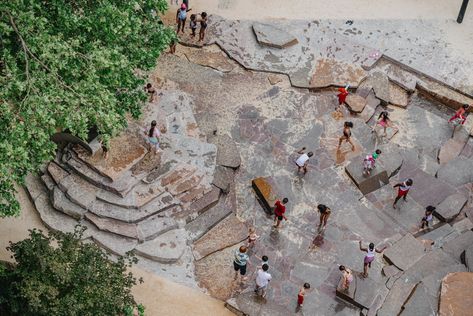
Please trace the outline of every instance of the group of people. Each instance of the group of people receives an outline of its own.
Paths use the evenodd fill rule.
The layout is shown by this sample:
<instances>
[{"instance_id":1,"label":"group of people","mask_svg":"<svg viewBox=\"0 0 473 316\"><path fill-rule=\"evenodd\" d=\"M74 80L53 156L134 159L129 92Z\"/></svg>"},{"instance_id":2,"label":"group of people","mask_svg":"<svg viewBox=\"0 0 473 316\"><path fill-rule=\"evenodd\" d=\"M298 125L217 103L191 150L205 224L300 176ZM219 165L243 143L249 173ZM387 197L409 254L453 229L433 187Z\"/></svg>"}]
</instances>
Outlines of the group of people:
<instances>
[{"instance_id":1,"label":"group of people","mask_svg":"<svg viewBox=\"0 0 473 316\"><path fill-rule=\"evenodd\" d=\"M200 26L199 33L199 37L198 41L200 42L204 40L205 36L205 32L208 24L208 17L206 12L202 12L199 14L191 14L190 17L189 27L191 30L191 36L194 37L196 36L196 31L199 24ZM179 8L176 13L177 34L181 33L184 34L184 29L186 24L187 18L187 12L193 10L188 6L188 1L184 1Z\"/></svg>"}]
</instances>

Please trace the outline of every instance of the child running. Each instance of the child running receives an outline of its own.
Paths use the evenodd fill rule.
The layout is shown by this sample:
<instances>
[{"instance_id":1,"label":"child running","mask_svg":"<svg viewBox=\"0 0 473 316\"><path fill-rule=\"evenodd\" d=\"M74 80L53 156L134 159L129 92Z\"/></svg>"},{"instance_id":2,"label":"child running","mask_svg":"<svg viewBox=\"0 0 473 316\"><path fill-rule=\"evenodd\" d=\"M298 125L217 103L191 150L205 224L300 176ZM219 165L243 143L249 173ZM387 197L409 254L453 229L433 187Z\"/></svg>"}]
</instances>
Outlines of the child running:
<instances>
[{"instance_id":1,"label":"child running","mask_svg":"<svg viewBox=\"0 0 473 316\"><path fill-rule=\"evenodd\" d=\"M363 162L363 173L370 175L371 171L375 168L375 164L376 160L382 152L381 150L377 149L373 154L369 155L366 156Z\"/></svg>"},{"instance_id":2,"label":"child running","mask_svg":"<svg viewBox=\"0 0 473 316\"><path fill-rule=\"evenodd\" d=\"M351 144L352 148L352 152L353 151L355 150L355 146L351 140L352 133L351 135L351 129L354 126L352 122L347 121L344 123L343 136L340 137L339 142L337 149L339 149L343 141L345 141Z\"/></svg>"},{"instance_id":3,"label":"child running","mask_svg":"<svg viewBox=\"0 0 473 316\"><path fill-rule=\"evenodd\" d=\"M398 192L398 194L393 203L393 208L396 209L396 205L401 197L405 200L403 201L407 201L406 197L411 187L412 187L413 181L412 179L407 179L407 180L401 183L399 183L393 186L394 188L399 187Z\"/></svg>"},{"instance_id":4,"label":"child running","mask_svg":"<svg viewBox=\"0 0 473 316\"><path fill-rule=\"evenodd\" d=\"M448 122L452 124L453 126L452 137L454 136L455 130L458 125L464 125L464 124L466 121L466 113L470 106L467 104L465 104L457 110L454 116L451 117Z\"/></svg>"},{"instance_id":5,"label":"child running","mask_svg":"<svg viewBox=\"0 0 473 316\"><path fill-rule=\"evenodd\" d=\"M362 242L360 239L359 244L360 250L365 252L367 253L364 258L364 271L363 275L364 277L368 277L368 268L371 268L371 262L374 261L375 257L375 252L380 253L385 250L386 247L382 248L384 249L379 250L375 247L374 243L370 243L368 247L369 248L366 248L362 247Z\"/></svg>"},{"instance_id":6,"label":"child running","mask_svg":"<svg viewBox=\"0 0 473 316\"><path fill-rule=\"evenodd\" d=\"M297 304L297 309L298 311L301 307L302 308L305 296L306 290L307 292L310 288L310 284L308 283L304 283L304 284L299 291L298 295Z\"/></svg>"},{"instance_id":7,"label":"child running","mask_svg":"<svg viewBox=\"0 0 473 316\"><path fill-rule=\"evenodd\" d=\"M324 229L325 229L327 224L328 219L331 213L331 209L326 206L327 205L322 204L318 204L317 207L318 210L320 214L320 217L319 230Z\"/></svg>"},{"instance_id":8,"label":"child running","mask_svg":"<svg viewBox=\"0 0 473 316\"><path fill-rule=\"evenodd\" d=\"M421 229L428 228L430 223L433 221L433 212L434 212L436 208L434 206L430 206L430 205L426 207L425 212L425 216L422 218L421 223Z\"/></svg>"},{"instance_id":9,"label":"child running","mask_svg":"<svg viewBox=\"0 0 473 316\"><path fill-rule=\"evenodd\" d=\"M307 172L307 167L309 159L309 158L313 156L313 152L304 153L304 152L306 149L306 147L304 147L297 153L301 155L295 162L298 168L298 173L302 170L305 175Z\"/></svg>"},{"instance_id":10,"label":"child running","mask_svg":"<svg viewBox=\"0 0 473 316\"><path fill-rule=\"evenodd\" d=\"M284 214L285 214L286 208L285 204L289 203L287 198L285 198L282 200L282 204L279 200L276 201L275 206L274 215L275 213L275 223L273 226L273 227L278 228L280 227L280 223L284 218L287 222L287 219Z\"/></svg>"}]
</instances>

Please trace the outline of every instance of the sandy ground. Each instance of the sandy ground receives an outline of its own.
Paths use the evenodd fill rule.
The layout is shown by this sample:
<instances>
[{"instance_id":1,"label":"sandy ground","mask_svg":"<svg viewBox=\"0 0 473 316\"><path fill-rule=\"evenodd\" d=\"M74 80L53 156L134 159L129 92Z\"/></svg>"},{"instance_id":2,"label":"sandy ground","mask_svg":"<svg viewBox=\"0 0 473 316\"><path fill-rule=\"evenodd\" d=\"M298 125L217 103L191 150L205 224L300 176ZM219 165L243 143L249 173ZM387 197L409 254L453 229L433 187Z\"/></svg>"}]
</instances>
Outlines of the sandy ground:
<instances>
[{"instance_id":1,"label":"sandy ground","mask_svg":"<svg viewBox=\"0 0 473 316\"><path fill-rule=\"evenodd\" d=\"M213 298L199 291L170 281L141 269L134 267L132 271L137 278L143 277L145 282L134 287L133 290L134 296L137 302L142 303L145 307L145 315L175 316L186 315L206 316L219 315L233 315L230 311L225 308L223 302ZM42 223L27 193L23 188L19 188L17 196L21 204L22 208L21 213L19 217L4 218L0 219L0 260L9 261L13 261L10 254L6 249L10 241L15 242L24 239L28 236L28 229L37 228L46 231L47 229Z\"/></svg>"}]
</instances>

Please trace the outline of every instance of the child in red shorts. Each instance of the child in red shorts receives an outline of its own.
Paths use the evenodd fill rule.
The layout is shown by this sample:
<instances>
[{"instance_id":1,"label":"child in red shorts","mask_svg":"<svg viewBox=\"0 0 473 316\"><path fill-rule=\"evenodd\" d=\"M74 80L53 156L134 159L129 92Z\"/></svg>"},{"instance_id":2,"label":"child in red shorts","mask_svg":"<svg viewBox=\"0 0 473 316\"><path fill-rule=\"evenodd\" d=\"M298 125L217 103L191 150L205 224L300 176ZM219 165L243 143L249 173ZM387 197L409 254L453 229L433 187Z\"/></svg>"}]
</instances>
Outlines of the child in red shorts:
<instances>
[{"instance_id":1,"label":"child in red shorts","mask_svg":"<svg viewBox=\"0 0 473 316\"><path fill-rule=\"evenodd\" d=\"M394 210L396 207L396 205L398 201L401 197L405 200L403 201L407 201L406 198L409 191L413 183L413 180L411 179L407 179L407 180L401 183L394 185L394 189L395 187L399 187L398 192L398 194L394 201L393 206Z\"/></svg>"},{"instance_id":2,"label":"child in red shorts","mask_svg":"<svg viewBox=\"0 0 473 316\"><path fill-rule=\"evenodd\" d=\"M310 284L308 283L304 283L303 287L300 290L298 294L297 305L297 309L299 310L303 305L305 294L308 289L310 289Z\"/></svg>"},{"instance_id":3,"label":"child in red shorts","mask_svg":"<svg viewBox=\"0 0 473 316\"><path fill-rule=\"evenodd\" d=\"M280 227L280 224L283 219L287 220L286 216L284 215L286 210L285 204L289 203L287 198L285 198L282 200L282 204L279 200L276 201L275 206L274 212L275 216L275 223L273 226L273 227L278 228Z\"/></svg>"}]
</instances>

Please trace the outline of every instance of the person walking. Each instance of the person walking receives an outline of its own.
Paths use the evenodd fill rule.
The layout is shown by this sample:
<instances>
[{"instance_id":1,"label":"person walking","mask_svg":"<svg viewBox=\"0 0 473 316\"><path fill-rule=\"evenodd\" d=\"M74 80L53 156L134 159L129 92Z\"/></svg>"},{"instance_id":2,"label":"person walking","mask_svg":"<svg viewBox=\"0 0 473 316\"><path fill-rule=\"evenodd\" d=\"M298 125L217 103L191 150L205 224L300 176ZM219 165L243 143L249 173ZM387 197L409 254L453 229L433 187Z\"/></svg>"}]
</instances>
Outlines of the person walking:
<instances>
[{"instance_id":1,"label":"person walking","mask_svg":"<svg viewBox=\"0 0 473 316\"><path fill-rule=\"evenodd\" d=\"M318 204L317 207L317 209L320 214L320 220L319 227L319 231L325 229L327 224L328 218L330 217L331 213L331 209L326 206L327 205L322 204Z\"/></svg>"},{"instance_id":2,"label":"person walking","mask_svg":"<svg viewBox=\"0 0 473 316\"><path fill-rule=\"evenodd\" d=\"M362 242L361 239L359 242L359 246L360 250L366 252L366 254L364 258L364 270L363 275L364 277L368 277L368 268L371 268L371 262L374 261L375 257L375 252L377 253L381 253L387 248L385 247L380 250L376 248L375 247L374 243L370 243L368 247L369 248L366 248L362 247Z\"/></svg>"},{"instance_id":3,"label":"person walking","mask_svg":"<svg viewBox=\"0 0 473 316\"><path fill-rule=\"evenodd\" d=\"M337 149L338 151L343 141L350 143L352 147L352 151L355 151L355 147L352 141L351 140L352 132L351 134L351 129L354 126L352 122L347 121L344 123L343 134L339 139L339 143Z\"/></svg>"},{"instance_id":4,"label":"person walking","mask_svg":"<svg viewBox=\"0 0 473 316\"><path fill-rule=\"evenodd\" d=\"M247 252L247 247L245 246L241 246L235 253L233 264L235 272L235 274L234 279L237 280L239 274L241 277L241 282L245 281L246 279L247 264L249 259L249 257L246 252Z\"/></svg>"},{"instance_id":5,"label":"person walking","mask_svg":"<svg viewBox=\"0 0 473 316\"><path fill-rule=\"evenodd\" d=\"M272 278L272 277L270 273L268 273L269 268L268 264L263 264L261 268L258 269L256 279L256 284L255 293L263 298L265 298L267 290L268 285Z\"/></svg>"},{"instance_id":6,"label":"person walking","mask_svg":"<svg viewBox=\"0 0 473 316\"><path fill-rule=\"evenodd\" d=\"M401 197L405 200L403 201L407 201L406 197L407 197L409 191L413 184L413 180L409 178L403 182L397 184L393 186L394 188L399 187L398 192L398 194L393 203L393 208L396 209L396 205Z\"/></svg>"},{"instance_id":7,"label":"person walking","mask_svg":"<svg viewBox=\"0 0 473 316\"><path fill-rule=\"evenodd\" d=\"M309 158L313 156L313 152L311 152L305 153L306 147L304 147L296 153L300 154L299 158L295 161L295 162L298 168L298 173L302 170L305 175L307 172L307 167L309 159Z\"/></svg>"},{"instance_id":8,"label":"person walking","mask_svg":"<svg viewBox=\"0 0 473 316\"><path fill-rule=\"evenodd\" d=\"M284 206L288 203L288 199L287 198L283 198L282 203L278 200L276 201L275 206L274 215L275 213L275 219L274 217L275 224L273 225L275 228L279 228L281 222L284 218L287 222L287 219L285 215L286 210L286 206Z\"/></svg>"},{"instance_id":9,"label":"person walking","mask_svg":"<svg viewBox=\"0 0 473 316\"><path fill-rule=\"evenodd\" d=\"M157 128L157 123L154 119L151 123L151 127L147 132L145 129L144 133L147 137L148 142L149 146L149 150L154 152L155 156L160 149L159 146L159 138L161 134L160 134L158 126Z\"/></svg>"},{"instance_id":10,"label":"person walking","mask_svg":"<svg viewBox=\"0 0 473 316\"><path fill-rule=\"evenodd\" d=\"M457 126L462 125L466 122L466 114L469 109L470 106L467 104L465 104L457 110L454 116L451 117L448 122L452 124L453 126L452 138L454 136L455 130Z\"/></svg>"}]
</instances>

